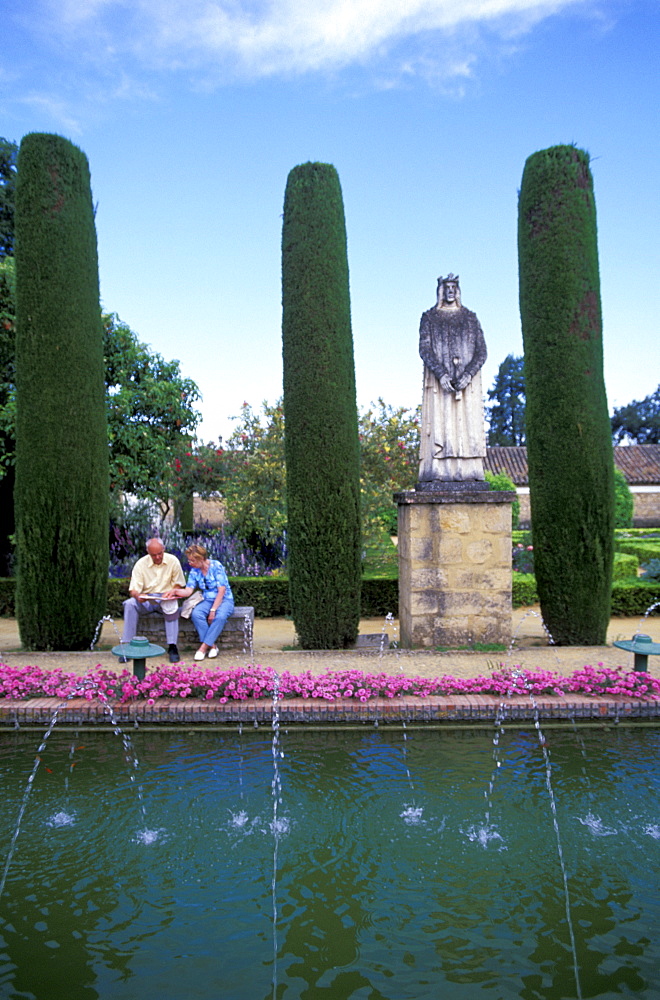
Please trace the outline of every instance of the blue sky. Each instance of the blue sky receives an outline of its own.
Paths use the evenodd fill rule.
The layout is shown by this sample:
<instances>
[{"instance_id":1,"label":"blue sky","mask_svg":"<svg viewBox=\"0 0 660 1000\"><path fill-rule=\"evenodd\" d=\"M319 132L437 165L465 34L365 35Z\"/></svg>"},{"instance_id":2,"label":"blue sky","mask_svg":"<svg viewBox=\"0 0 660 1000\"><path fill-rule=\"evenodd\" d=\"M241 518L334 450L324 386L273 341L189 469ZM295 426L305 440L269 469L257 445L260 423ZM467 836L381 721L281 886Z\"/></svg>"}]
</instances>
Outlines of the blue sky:
<instances>
[{"instance_id":1,"label":"blue sky","mask_svg":"<svg viewBox=\"0 0 660 1000\"><path fill-rule=\"evenodd\" d=\"M660 234L660 0L307 0L2 0L3 43L0 58L0 135L18 141L30 131L58 132L78 144L89 158L97 217L102 302L166 359L177 358L203 391L201 439L227 435L242 402L275 401L281 394L281 328L280 243L283 194L289 169L310 159L334 163L340 175L346 212L358 399L360 407L381 396L392 405L415 406L421 399L421 364L417 351L419 316L434 302L436 277L451 270L460 274L464 304L478 313L487 339L486 387L507 353L522 353L517 282L517 194L526 158L537 149L571 141L591 153L598 213L606 378L610 407L645 397L660 383L658 342Z\"/></svg>"}]
</instances>

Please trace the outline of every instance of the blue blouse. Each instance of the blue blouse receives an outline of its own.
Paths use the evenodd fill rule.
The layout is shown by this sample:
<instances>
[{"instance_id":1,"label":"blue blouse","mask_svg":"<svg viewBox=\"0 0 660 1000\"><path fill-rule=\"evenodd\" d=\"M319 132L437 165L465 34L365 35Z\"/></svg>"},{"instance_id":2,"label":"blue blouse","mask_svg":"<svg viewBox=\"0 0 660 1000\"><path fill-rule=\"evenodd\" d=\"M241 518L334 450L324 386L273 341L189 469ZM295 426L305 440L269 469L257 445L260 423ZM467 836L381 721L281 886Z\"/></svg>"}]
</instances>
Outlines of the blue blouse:
<instances>
[{"instance_id":1,"label":"blue blouse","mask_svg":"<svg viewBox=\"0 0 660 1000\"><path fill-rule=\"evenodd\" d=\"M203 593L204 599L215 599L220 588L224 586L226 590L222 600L233 599L231 588L224 568L218 560L211 560L206 576L200 568L194 568L188 573L187 586L198 589Z\"/></svg>"}]
</instances>

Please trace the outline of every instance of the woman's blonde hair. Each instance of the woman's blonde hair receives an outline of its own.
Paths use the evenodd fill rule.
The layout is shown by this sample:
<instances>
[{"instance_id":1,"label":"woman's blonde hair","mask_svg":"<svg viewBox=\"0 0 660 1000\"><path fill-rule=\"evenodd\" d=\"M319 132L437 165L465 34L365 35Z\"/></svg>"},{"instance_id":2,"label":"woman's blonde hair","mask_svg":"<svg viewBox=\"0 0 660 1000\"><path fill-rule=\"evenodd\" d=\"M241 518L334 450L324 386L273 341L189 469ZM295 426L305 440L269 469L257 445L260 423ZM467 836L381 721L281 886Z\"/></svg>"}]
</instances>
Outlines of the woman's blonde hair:
<instances>
[{"instance_id":1,"label":"woman's blonde hair","mask_svg":"<svg viewBox=\"0 0 660 1000\"><path fill-rule=\"evenodd\" d=\"M194 543L185 550L186 558L189 560L191 556L203 559L208 558L208 550L203 545Z\"/></svg>"}]
</instances>

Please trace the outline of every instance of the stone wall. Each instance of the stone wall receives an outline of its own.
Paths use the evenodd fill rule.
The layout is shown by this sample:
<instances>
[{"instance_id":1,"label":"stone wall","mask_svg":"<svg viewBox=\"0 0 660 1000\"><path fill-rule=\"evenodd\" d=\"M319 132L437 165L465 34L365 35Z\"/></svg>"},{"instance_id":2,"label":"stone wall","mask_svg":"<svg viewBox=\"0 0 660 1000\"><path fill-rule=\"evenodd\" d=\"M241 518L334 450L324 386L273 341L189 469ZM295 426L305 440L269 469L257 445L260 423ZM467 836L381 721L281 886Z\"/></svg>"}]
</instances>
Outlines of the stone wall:
<instances>
[{"instance_id":1,"label":"stone wall","mask_svg":"<svg viewBox=\"0 0 660 1000\"><path fill-rule=\"evenodd\" d=\"M217 499L205 499L195 496L193 500L193 522L196 526L201 524L213 527L221 527L224 523L226 518L224 502Z\"/></svg>"},{"instance_id":2,"label":"stone wall","mask_svg":"<svg viewBox=\"0 0 660 1000\"><path fill-rule=\"evenodd\" d=\"M660 527L660 488L647 486L634 486L630 487L634 502L633 519L633 527L645 528L650 527ZM518 487L517 492L520 508L519 525L521 529L529 529L531 525L531 516L529 487Z\"/></svg>"},{"instance_id":3,"label":"stone wall","mask_svg":"<svg viewBox=\"0 0 660 1000\"><path fill-rule=\"evenodd\" d=\"M511 636L511 505L514 494L495 491L455 494L436 491L425 493L407 491L394 496L399 505L398 553L399 557L399 608L402 645L406 648L467 645L473 642L488 643L509 643Z\"/></svg>"}]
</instances>

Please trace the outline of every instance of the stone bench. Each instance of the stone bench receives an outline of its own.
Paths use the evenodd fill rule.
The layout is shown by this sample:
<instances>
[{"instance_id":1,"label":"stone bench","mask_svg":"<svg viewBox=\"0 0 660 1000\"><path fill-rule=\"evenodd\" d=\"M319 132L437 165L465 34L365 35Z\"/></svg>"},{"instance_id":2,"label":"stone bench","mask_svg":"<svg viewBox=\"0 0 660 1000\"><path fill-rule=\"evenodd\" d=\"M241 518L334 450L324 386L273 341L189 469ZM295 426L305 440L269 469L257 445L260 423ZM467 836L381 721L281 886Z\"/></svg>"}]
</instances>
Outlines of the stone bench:
<instances>
[{"instance_id":1,"label":"stone bench","mask_svg":"<svg viewBox=\"0 0 660 1000\"><path fill-rule=\"evenodd\" d=\"M254 608L250 606L236 606L218 639L217 644L220 651L229 650L250 650L254 624ZM138 634L148 638L150 642L168 647L165 639L164 620L160 614L143 615L138 621ZM180 617L178 643L180 649L199 648L199 637L191 619Z\"/></svg>"}]
</instances>

